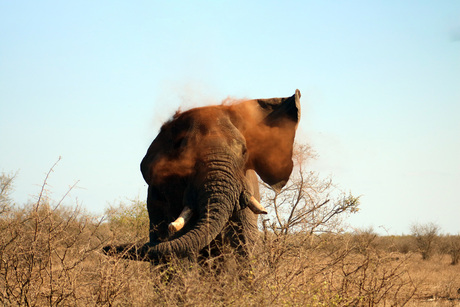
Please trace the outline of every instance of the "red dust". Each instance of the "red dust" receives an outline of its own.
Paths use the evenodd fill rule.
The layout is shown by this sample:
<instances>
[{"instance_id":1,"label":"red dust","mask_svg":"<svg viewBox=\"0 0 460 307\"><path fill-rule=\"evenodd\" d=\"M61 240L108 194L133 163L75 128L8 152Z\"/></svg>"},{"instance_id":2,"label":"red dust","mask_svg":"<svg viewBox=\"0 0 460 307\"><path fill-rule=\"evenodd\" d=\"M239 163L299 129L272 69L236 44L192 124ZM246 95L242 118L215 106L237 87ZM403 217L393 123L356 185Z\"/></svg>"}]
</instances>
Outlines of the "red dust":
<instances>
[{"instance_id":1,"label":"red dust","mask_svg":"<svg viewBox=\"0 0 460 307\"><path fill-rule=\"evenodd\" d=\"M204 139L211 137L226 140L229 145L237 135L229 135L228 129L236 128L233 133L237 133L245 140L248 153L247 169L255 169L261 178L271 185L284 184L283 179L288 178L292 169L292 159L293 143L300 112L296 103L287 106L286 99L294 99L293 96L288 98L282 98L251 100L235 100L227 99L219 105L197 108L182 112L178 110L171 119L163 125L159 134L150 147L144 160L148 163L150 170L144 175L149 183L153 178L153 182L158 183L171 176L185 177L192 174L197 160L201 154Z\"/></svg>"}]
</instances>

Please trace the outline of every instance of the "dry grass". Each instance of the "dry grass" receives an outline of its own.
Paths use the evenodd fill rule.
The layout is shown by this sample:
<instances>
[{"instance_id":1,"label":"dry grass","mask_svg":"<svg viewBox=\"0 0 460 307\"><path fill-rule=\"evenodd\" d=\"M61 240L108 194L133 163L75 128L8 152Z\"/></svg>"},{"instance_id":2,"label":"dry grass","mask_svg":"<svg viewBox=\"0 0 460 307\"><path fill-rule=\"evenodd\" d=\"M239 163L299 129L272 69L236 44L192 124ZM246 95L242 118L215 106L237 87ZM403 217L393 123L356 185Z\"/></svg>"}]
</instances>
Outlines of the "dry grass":
<instances>
[{"instance_id":1,"label":"dry grass","mask_svg":"<svg viewBox=\"0 0 460 307\"><path fill-rule=\"evenodd\" d=\"M107 257L101 253L101 248L107 244L146 240L146 216L139 201L129 206L109 209L107 220L98 219L75 208L62 207L61 201L56 203L47 198L45 193L46 181L35 203L20 208L13 206L8 194L8 178L2 177L0 204L0 305L9 306L231 306L454 306L460 302L460 265L451 265L451 252L458 237L447 237L445 254L437 254L425 261L416 251L411 237L379 237L370 230L349 234L343 233L315 235L311 232L301 233L265 231L250 257L242 259L229 250L217 258L208 259L199 264L176 259L167 264L154 266L146 262L139 262Z\"/></svg>"},{"instance_id":2,"label":"dry grass","mask_svg":"<svg viewBox=\"0 0 460 307\"><path fill-rule=\"evenodd\" d=\"M387 255L381 255L374 250L357 253L345 236L313 237L303 235L267 236L249 259L241 259L231 253L205 261L200 265L178 260L162 266L153 266L148 263L130 261L106 257L99 252L101 247L109 241L112 235L108 225L75 210L66 210L51 207L45 202L4 214L1 219L0 236L0 302L5 305L29 306L58 305L126 305L143 306L147 305L240 306L272 306L287 305L291 306L322 305L330 306L355 305L370 305L384 303L402 305L411 298L415 288L405 269L406 261L395 261Z\"/></svg>"},{"instance_id":3,"label":"dry grass","mask_svg":"<svg viewBox=\"0 0 460 307\"><path fill-rule=\"evenodd\" d=\"M333 235L313 236L302 234L276 236L268 232L249 259L241 259L229 252L218 258L210 259L199 265L175 259L167 265L153 266L148 263L109 258L100 253L100 248L111 240L113 233L110 229L110 225L72 209L53 208L45 203L2 213L0 225L0 303L11 306L76 305L118 306L122 305L143 306L149 305L172 306L323 306L417 306L421 304L436 304L440 306L451 306L459 300L457 290L460 286L460 266L450 265L450 258L446 255L437 255L426 261L422 260L420 255L386 251L372 239L357 239L356 235Z\"/></svg>"},{"instance_id":4,"label":"dry grass","mask_svg":"<svg viewBox=\"0 0 460 307\"><path fill-rule=\"evenodd\" d=\"M423 261L421 255L414 255L409 263L408 269L411 274L412 278L418 289L416 297L418 302L425 302L425 304L437 304L437 306L460 306L460 265L451 265L451 258L447 255L438 255L433 256L431 260Z\"/></svg>"}]
</instances>

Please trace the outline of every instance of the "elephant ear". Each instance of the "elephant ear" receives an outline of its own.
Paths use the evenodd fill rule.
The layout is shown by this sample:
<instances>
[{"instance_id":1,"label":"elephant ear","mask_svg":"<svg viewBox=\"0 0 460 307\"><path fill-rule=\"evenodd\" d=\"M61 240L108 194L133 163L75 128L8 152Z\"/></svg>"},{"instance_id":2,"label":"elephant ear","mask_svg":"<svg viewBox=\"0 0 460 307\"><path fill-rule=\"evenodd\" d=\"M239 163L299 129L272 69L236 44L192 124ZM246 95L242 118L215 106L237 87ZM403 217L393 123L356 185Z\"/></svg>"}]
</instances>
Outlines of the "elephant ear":
<instances>
[{"instance_id":1,"label":"elephant ear","mask_svg":"<svg viewBox=\"0 0 460 307\"><path fill-rule=\"evenodd\" d=\"M242 102L236 106L242 122L239 125L241 133L245 136L248 152L248 157L247 168L254 169L258 174L262 180L278 191L285 185L289 178L293 168L292 154L295 135L298 123L300 119L300 91L296 90L295 94L292 97L264 99L257 99Z\"/></svg>"}]
</instances>

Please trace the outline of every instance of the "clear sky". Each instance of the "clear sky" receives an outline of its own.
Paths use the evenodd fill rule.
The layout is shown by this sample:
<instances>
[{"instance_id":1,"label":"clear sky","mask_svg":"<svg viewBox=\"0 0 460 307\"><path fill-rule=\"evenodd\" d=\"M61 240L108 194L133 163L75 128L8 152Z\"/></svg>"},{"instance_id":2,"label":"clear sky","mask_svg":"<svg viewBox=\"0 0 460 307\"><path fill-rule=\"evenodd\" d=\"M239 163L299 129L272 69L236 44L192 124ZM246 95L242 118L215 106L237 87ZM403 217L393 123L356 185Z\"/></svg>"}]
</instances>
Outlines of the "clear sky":
<instances>
[{"instance_id":1,"label":"clear sky","mask_svg":"<svg viewBox=\"0 0 460 307\"><path fill-rule=\"evenodd\" d=\"M460 233L460 111L460 1L90 1L0 1L0 172L17 172L14 197L20 204L34 198L49 167L62 156L49 182L53 198L59 199L68 187L79 181L70 198L70 203L78 202L90 212L101 214L108 205L134 198L145 198L146 187L139 170L139 163L162 123L177 109L219 102L229 96L240 98L263 98L291 96L298 87L302 93L302 116L297 142L310 143L320 156L311 168L333 179L343 189L361 197L361 211L348 220L355 228L373 226L380 232L384 228L393 234L408 233L411 223L438 223L443 232Z\"/></svg>"}]
</instances>

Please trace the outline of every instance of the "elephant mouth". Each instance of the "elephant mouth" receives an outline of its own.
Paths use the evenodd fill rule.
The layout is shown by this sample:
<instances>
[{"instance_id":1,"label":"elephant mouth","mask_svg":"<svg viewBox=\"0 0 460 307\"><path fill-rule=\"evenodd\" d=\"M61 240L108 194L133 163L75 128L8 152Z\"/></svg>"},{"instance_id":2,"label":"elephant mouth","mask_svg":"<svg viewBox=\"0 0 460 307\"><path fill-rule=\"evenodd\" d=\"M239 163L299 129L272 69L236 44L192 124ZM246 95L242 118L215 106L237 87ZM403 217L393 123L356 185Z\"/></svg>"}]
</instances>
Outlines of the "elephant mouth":
<instances>
[{"instance_id":1,"label":"elephant mouth","mask_svg":"<svg viewBox=\"0 0 460 307\"><path fill-rule=\"evenodd\" d=\"M181 230L187 223L191 219L194 214L193 210L189 206L185 206L177 219L169 224L168 229L171 234L173 234ZM247 192L243 192L243 196L245 199L244 204L255 214L267 214L267 211L260 203L256 198Z\"/></svg>"}]
</instances>

